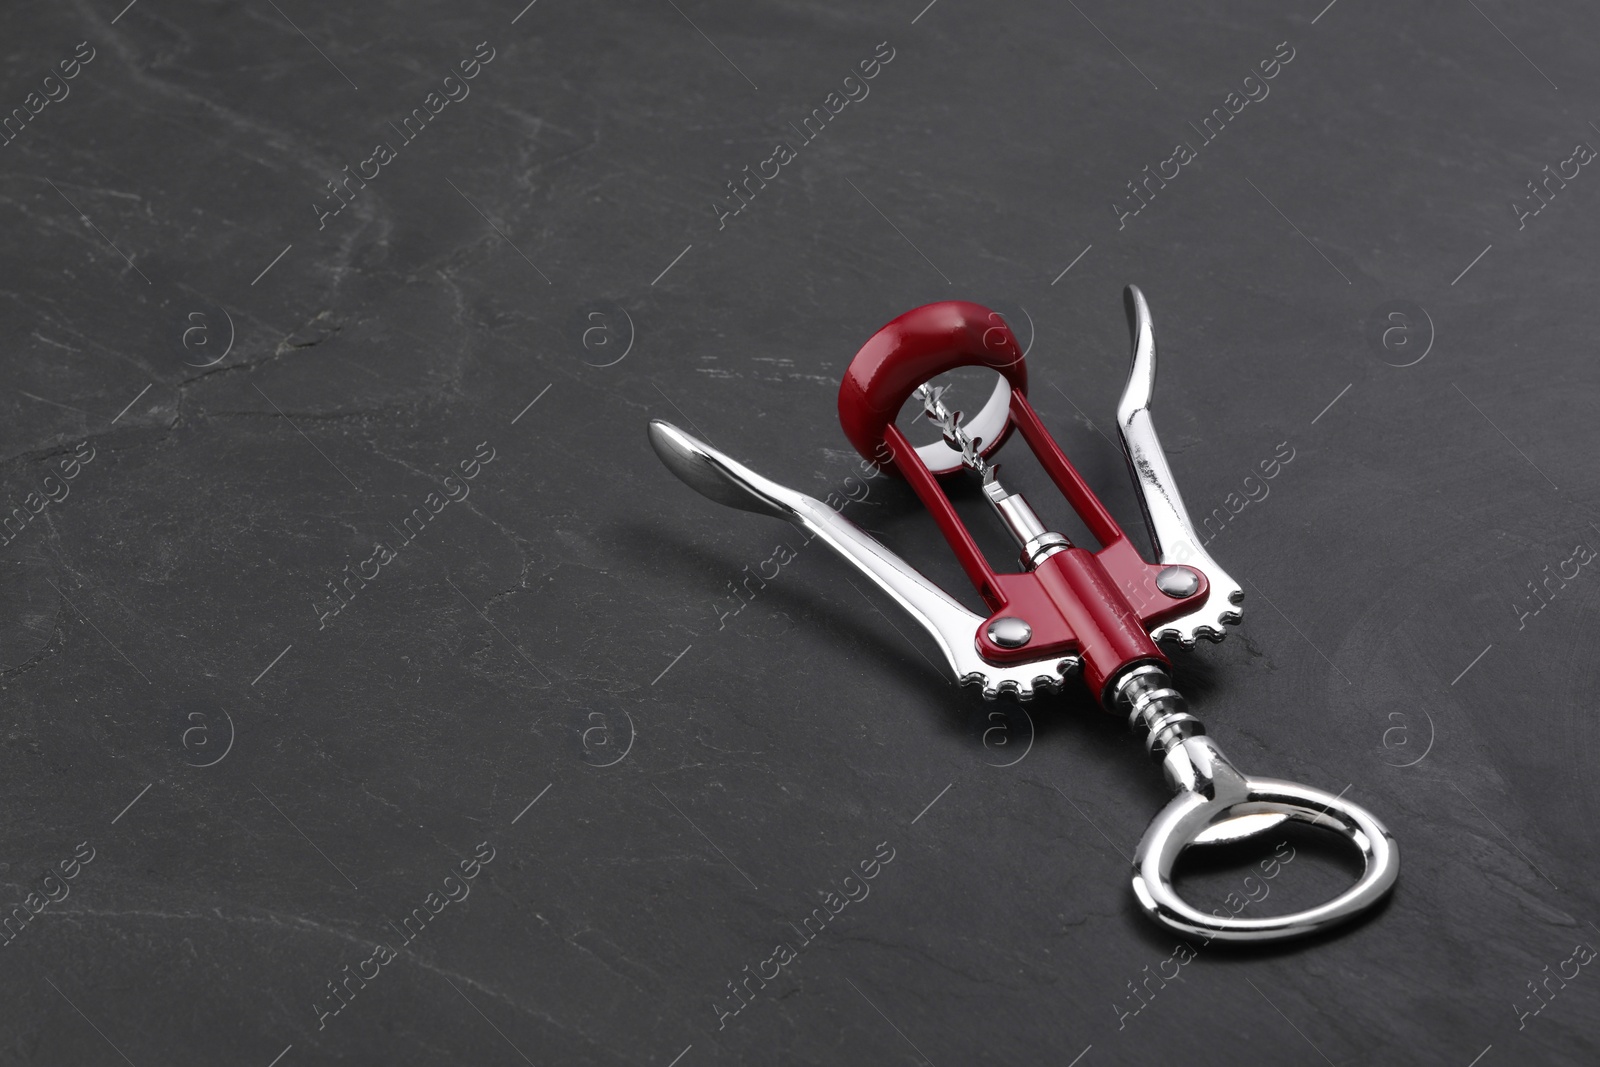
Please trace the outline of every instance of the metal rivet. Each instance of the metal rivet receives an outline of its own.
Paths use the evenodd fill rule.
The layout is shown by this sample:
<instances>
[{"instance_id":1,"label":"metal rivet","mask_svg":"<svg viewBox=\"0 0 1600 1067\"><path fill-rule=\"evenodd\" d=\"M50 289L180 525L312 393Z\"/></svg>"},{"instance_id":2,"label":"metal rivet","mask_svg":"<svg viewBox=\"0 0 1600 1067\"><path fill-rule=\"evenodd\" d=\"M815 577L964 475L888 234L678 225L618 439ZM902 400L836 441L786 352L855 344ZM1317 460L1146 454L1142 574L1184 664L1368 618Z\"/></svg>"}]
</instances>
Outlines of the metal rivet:
<instances>
[{"instance_id":1,"label":"metal rivet","mask_svg":"<svg viewBox=\"0 0 1600 1067\"><path fill-rule=\"evenodd\" d=\"M1160 571L1156 578L1156 586L1162 593L1174 598L1182 598L1194 595L1200 589L1200 580L1195 572L1187 568L1176 566L1169 566Z\"/></svg>"},{"instance_id":2,"label":"metal rivet","mask_svg":"<svg viewBox=\"0 0 1600 1067\"><path fill-rule=\"evenodd\" d=\"M1031 626L1021 618L1007 616L996 619L991 622L987 630L988 637L994 644L1004 648L1019 648L1024 646L1031 640L1032 634Z\"/></svg>"}]
</instances>

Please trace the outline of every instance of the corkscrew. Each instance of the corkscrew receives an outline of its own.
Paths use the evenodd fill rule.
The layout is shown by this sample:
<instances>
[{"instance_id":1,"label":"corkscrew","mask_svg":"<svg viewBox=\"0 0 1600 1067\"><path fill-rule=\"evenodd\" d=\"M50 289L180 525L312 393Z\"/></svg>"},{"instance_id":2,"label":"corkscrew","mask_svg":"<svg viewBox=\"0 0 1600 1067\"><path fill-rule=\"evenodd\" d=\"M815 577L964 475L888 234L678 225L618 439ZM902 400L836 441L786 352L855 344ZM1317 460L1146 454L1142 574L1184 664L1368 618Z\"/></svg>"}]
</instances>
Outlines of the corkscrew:
<instances>
[{"instance_id":1,"label":"corkscrew","mask_svg":"<svg viewBox=\"0 0 1600 1067\"><path fill-rule=\"evenodd\" d=\"M1308 935L1352 918L1382 900L1398 879L1398 845L1376 817L1351 800L1303 784L1245 775L1221 752L1175 687L1159 639L1192 647L1200 637L1217 642L1241 617L1242 589L1205 551L1182 502L1151 418L1157 351L1149 309L1138 287L1129 286L1124 295L1132 339L1132 369L1117 411L1118 430L1158 562L1147 563L1049 434L1028 400L1024 355L1001 315L975 304L950 300L913 309L880 329L855 356L841 384L838 407L845 435L860 454L905 479L935 520L991 614L981 618L824 502L777 484L668 422L652 420L648 435L661 460L683 481L717 503L789 520L824 542L926 628L961 683L981 686L985 698L1029 699L1078 675L1107 710L1127 718L1176 794L1146 829L1133 858L1132 886L1141 908L1156 921L1184 934L1230 941L1264 941ZM1238 841L1272 829L1287 820L1322 827L1347 839L1362 854L1364 872L1341 896L1299 913L1251 918L1201 911L1179 897L1172 877L1177 858L1187 848ZM992 458L1015 429L1100 546L1093 552L1048 529L1024 497L1006 487ZM980 476L983 495L1019 547L1020 572L995 572L959 517L938 479L963 472ZM998 374L993 391L971 419L946 405L947 392L931 380L960 367L987 367ZM942 438L914 448L894 421L913 397Z\"/></svg>"}]
</instances>

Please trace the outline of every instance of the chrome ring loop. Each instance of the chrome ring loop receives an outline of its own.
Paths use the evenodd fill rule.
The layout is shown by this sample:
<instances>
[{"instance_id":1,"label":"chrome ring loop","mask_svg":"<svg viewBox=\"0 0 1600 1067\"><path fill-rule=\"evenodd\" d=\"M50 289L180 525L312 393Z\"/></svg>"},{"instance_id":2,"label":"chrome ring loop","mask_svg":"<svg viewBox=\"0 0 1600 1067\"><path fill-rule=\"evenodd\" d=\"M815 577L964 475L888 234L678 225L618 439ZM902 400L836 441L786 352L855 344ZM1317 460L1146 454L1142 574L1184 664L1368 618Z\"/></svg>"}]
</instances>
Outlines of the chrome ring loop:
<instances>
[{"instance_id":1,"label":"chrome ring loop","mask_svg":"<svg viewBox=\"0 0 1600 1067\"><path fill-rule=\"evenodd\" d=\"M1398 846L1381 822L1361 806L1319 789L1276 779L1246 777L1233 779L1240 787L1217 789L1212 797L1188 790L1181 791L1153 820L1141 840L1133 861L1133 889L1143 909L1151 918L1180 933L1208 939L1241 942L1276 940L1307 936L1351 919L1379 901L1395 886L1399 865ZM1310 909L1286 915L1261 918L1227 918L1201 912L1180 898L1173 884L1172 873L1179 855L1210 829L1231 819L1270 814L1336 831L1356 846L1365 862L1364 872L1354 885L1338 897Z\"/></svg>"}]
</instances>

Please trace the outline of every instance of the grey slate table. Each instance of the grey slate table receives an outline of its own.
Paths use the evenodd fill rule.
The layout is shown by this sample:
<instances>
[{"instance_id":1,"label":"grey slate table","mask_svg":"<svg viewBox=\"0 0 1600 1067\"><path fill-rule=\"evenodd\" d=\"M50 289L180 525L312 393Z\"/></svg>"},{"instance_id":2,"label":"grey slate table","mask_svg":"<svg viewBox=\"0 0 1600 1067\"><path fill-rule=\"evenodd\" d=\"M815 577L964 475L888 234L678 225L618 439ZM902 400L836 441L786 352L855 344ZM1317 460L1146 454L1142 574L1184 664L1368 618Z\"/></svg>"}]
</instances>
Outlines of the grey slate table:
<instances>
[{"instance_id":1,"label":"grey slate table","mask_svg":"<svg viewBox=\"0 0 1600 1067\"><path fill-rule=\"evenodd\" d=\"M0 693L4 717L0 1061L33 1064L1153 1064L1583 1064L1600 1051L1597 755L1596 277L1599 12L1569 2L935 3L359 3L83 1L5 11L0 194L4 329ZM1029 346L1035 405L1123 523L1138 510L1109 427L1128 359L1120 288L1141 284L1163 341L1157 420L1192 511L1211 518L1212 553L1247 584L1245 621L1224 644L1174 654L1194 706L1242 768L1342 789L1385 818L1404 849L1401 885L1382 913L1333 937L1265 952L1182 945L1136 913L1126 857L1165 793L1134 740L1080 694L989 706L929 665L935 650L842 565L777 522L716 508L668 476L645 442L646 419L669 417L775 478L824 497L967 598L956 564L903 484L861 479L834 415L838 377L877 326L918 303L965 297L1001 310ZM1197 900L1270 890L1261 912L1325 896L1349 871L1311 836L1193 869ZM1063 512L1025 461L1014 465L1046 516Z\"/></svg>"}]
</instances>

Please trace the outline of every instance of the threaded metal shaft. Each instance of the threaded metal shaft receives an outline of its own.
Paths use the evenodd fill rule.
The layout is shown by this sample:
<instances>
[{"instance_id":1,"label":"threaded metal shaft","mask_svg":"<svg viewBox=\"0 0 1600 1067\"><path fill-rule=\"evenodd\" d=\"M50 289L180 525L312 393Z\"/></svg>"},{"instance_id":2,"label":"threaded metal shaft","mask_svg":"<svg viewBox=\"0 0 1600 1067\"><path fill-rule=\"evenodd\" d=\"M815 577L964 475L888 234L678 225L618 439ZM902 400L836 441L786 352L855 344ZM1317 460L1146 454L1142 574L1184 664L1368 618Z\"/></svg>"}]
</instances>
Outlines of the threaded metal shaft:
<instances>
[{"instance_id":1,"label":"threaded metal shaft","mask_svg":"<svg viewBox=\"0 0 1600 1067\"><path fill-rule=\"evenodd\" d=\"M1205 734L1205 729L1200 720L1187 711L1186 700L1173 686L1172 679L1163 668L1149 663L1128 669L1114 684L1108 710L1126 716L1130 729L1144 734L1147 753L1158 762L1164 759L1170 750L1188 737Z\"/></svg>"}]
</instances>

